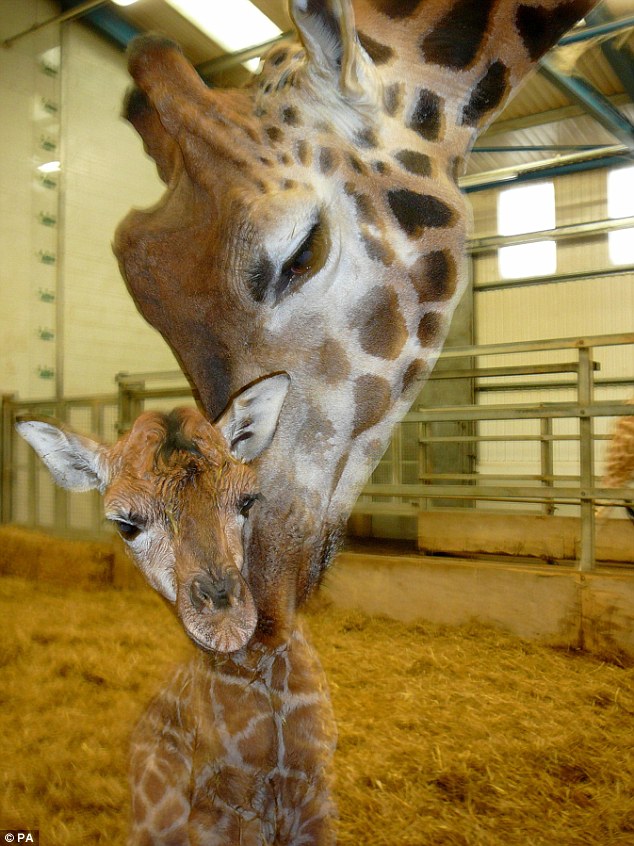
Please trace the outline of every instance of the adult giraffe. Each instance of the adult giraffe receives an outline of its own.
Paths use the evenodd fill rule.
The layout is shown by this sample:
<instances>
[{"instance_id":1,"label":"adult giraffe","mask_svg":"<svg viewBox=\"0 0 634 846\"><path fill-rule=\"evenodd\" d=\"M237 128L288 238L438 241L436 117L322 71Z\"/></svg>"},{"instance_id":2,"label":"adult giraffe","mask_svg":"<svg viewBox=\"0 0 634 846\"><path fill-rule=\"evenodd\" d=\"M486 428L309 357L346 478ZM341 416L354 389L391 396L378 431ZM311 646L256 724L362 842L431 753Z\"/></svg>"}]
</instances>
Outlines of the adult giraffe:
<instances>
[{"instance_id":1,"label":"adult giraffe","mask_svg":"<svg viewBox=\"0 0 634 846\"><path fill-rule=\"evenodd\" d=\"M387 445L394 424L405 414L440 352L452 314L464 290L463 250L470 216L455 180L475 139L546 50L595 4L592 0L355 0L305 0L290 0L290 10L300 38L296 45L275 47L248 89L208 90L174 44L157 36L138 39L130 49L129 66L137 87L127 100L127 117L138 130L168 189L153 209L131 212L116 232L115 249L122 271L139 310L171 345L209 417L214 418L239 386L270 372L284 370L293 378L276 439L258 469L266 501L253 525L249 553L258 563L251 581L262 624L274 616L281 590L291 607L306 597L325 569L356 496Z\"/></svg>"}]
</instances>

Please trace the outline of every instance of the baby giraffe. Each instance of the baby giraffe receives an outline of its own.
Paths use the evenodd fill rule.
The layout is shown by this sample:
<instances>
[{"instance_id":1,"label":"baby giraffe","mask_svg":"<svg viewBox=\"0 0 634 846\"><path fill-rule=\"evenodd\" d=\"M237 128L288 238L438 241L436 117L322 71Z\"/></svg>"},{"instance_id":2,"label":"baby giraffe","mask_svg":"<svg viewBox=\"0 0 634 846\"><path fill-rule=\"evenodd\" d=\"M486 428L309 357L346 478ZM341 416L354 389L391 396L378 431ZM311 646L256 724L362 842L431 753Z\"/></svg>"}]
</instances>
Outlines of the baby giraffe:
<instances>
[{"instance_id":1,"label":"baby giraffe","mask_svg":"<svg viewBox=\"0 0 634 846\"><path fill-rule=\"evenodd\" d=\"M272 441L290 380L280 374L260 380L240 393L214 425L192 408L178 409L166 415L146 411L114 446L99 444L51 421L24 420L17 423L18 432L34 447L60 485L73 491L98 488L104 497L105 515L115 525L149 583L172 605L189 636L199 648L193 661L181 669L149 706L133 733L131 757L132 818L129 846L318 846L335 843L335 812L330 790L336 731L325 676L297 621L290 620L275 637L258 627L258 614L249 586L249 569L258 565L244 556L249 511L258 501L257 476L250 464Z\"/></svg>"}]
</instances>

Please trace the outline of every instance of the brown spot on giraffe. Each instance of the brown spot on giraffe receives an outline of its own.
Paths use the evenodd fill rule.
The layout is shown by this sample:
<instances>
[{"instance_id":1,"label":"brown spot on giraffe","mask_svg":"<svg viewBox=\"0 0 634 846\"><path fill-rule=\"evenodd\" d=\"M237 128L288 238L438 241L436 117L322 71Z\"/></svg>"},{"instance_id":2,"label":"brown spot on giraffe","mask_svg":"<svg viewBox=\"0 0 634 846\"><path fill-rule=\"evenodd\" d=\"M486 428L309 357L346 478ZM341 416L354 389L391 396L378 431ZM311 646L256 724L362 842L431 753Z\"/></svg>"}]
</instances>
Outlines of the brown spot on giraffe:
<instances>
[{"instance_id":1,"label":"brown spot on giraffe","mask_svg":"<svg viewBox=\"0 0 634 846\"><path fill-rule=\"evenodd\" d=\"M361 149L374 149L380 146L376 130L372 127L367 127L357 132L354 138L355 146Z\"/></svg>"},{"instance_id":2,"label":"brown spot on giraffe","mask_svg":"<svg viewBox=\"0 0 634 846\"><path fill-rule=\"evenodd\" d=\"M376 209L372 200L368 195L358 191L353 182L347 182L344 187L345 192L354 200L359 220L365 223L378 224L378 217Z\"/></svg>"},{"instance_id":3,"label":"brown spot on giraffe","mask_svg":"<svg viewBox=\"0 0 634 846\"><path fill-rule=\"evenodd\" d=\"M265 129L267 135L272 142L277 143L281 143L284 139L284 133L279 127L275 126L270 126Z\"/></svg>"},{"instance_id":4,"label":"brown spot on giraffe","mask_svg":"<svg viewBox=\"0 0 634 846\"><path fill-rule=\"evenodd\" d=\"M455 212L445 202L430 194L423 194L407 189L395 189L388 192L387 198L391 211L401 227L409 237L419 238L425 228L440 228L449 226L454 222Z\"/></svg>"},{"instance_id":5,"label":"brown spot on giraffe","mask_svg":"<svg viewBox=\"0 0 634 846\"><path fill-rule=\"evenodd\" d=\"M336 430L333 424L325 414L315 405L310 404L307 409L310 422L302 429L301 435L299 441L300 447L306 449L317 444L321 444L322 450L326 448L328 442L333 440L336 434Z\"/></svg>"},{"instance_id":6,"label":"brown spot on giraffe","mask_svg":"<svg viewBox=\"0 0 634 846\"><path fill-rule=\"evenodd\" d=\"M300 164L305 167L309 167L312 160L312 149L308 142L304 140L299 140L295 146L295 156Z\"/></svg>"},{"instance_id":7,"label":"brown spot on giraffe","mask_svg":"<svg viewBox=\"0 0 634 846\"><path fill-rule=\"evenodd\" d=\"M436 141L441 137L444 106L442 98L437 94L424 88L418 94L414 109L408 121L409 128L416 132L425 140Z\"/></svg>"},{"instance_id":8,"label":"brown spot on giraffe","mask_svg":"<svg viewBox=\"0 0 634 846\"><path fill-rule=\"evenodd\" d=\"M415 359L408 367L403 376L401 387L401 393L407 393L412 386L417 383L420 383L428 373L428 369L423 359Z\"/></svg>"},{"instance_id":9,"label":"brown spot on giraffe","mask_svg":"<svg viewBox=\"0 0 634 846\"><path fill-rule=\"evenodd\" d=\"M378 11L392 19L402 19L414 15L423 0L371 0L371 3Z\"/></svg>"},{"instance_id":10,"label":"brown spot on giraffe","mask_svg":"<svg viewBox=\"0 0 634 846\"><path fill-rule=\"evenodd\" d=\"M399 113L403 106L403 101L405 93L405 89L403 83L393 83L385 88L383 94L383 100L385 111L389 116L394 117Z\"/></svg>"},{"instance_id":11,"label":"brown spot on giraffe","mask_svg":"<svg viewBox=\"0 0 634 846\"><path fill-rule=\"evenodd\" d=\"M360 344L363 350L371 355L381 358L393 360L398 357L408 337L407 327L400 308L397 294L393 288L385 289L378 287L371 291L364 297L355 313L351 327L357 329Z\"/></svg>"},{"instance_id":12,"label":"brown spot on giraffe","mask_svg":"<svg viewBox=\"0 0 634 846\"><path fill-rule=\"evenodd\" d=\"M336 153L332 148L326 147L321 147L319 154L319 167L322 174L327 175L331 173L335 167L336 161Z\"/></svg>"},{"instance_id":13,"label":"brown spot on giraffe","mask_svg":"<svg viewBox=\"0 0 634 846\"><path fill-rule=\"evenodd\" d=\"M498 107L504 96L507 89L509 69L500 60L492 63L471 93L470 99L464 108L460 119L460 123L476 126L481 122L486 115Z\"/></svg>"},{"instance_id":14,"label":"brown spot on giraffe","mask_svg":"<svg viewBox=\"0 0 634 846\"><path fill-rule=\"evenodd\" d=\"M382 65L387 63L394 57L394 50L390 47L377 41L360 31L357 34L361 44L371 58L375 65Z\"/></svg>"},{"instance_id":15,"label":"brown spot on giraffe","mask_svg":"<svg viewBox=\"0 0 634 846\"><path fill-rule=\"evenodd\" d=\"M433 251L421 257L417 262L410 277L417 292L420 303L446 301L452 297L456 289L458 278L456 260L450 251L445 249Z\"/></svg>"},{"instance_id":16,"label":"brown spot on giraffe","mask_svg":"<svg viewBox=\"0 0 634 846\"><path fill-rule=\"evenodd\" d=\"M428 177L432 175L432 168L431 159L429 155L414 151L405 149L395 153L395 159L409 172L415 175Z\"/></svg>"},{"instance_id":17,"label":"brown spot on giraffe","mask_svg":"<svg viewBox=\"0 0 634 846\"><path fill-rule=\"evenodd\" d=\"M366 166L356 154L348 154L348 161L351 167L354 172L360 175L364 175L368 172Z\"/></svg>"},{"instance_id":18,"label":"brown spot on giraffe","mask_svg":"<svg viewBox=\"0 0 634 846\"><path fill-rule=\"evenodd\" d=\"M387 239L377 237L365 227L361 231L360 235L361 241L367 254L371 259L379 262L387 267L391 266L394 262L396 258L394 250L386 240Z\"/></svg>"},{"instance_id":19,"label":"brown spot on giraffe","mask_svg":"<svg viewBox=\"0 0 634 846\"><path fill-rule=\"evenodd\" d=\"M434 345L443 325L442 315L435 312L427 312L421 319L418 326L418 339L422 347L429 347Z\"/></svg>"},{"instance_id":20,"label":"brown spot on giraffe","mask_svg":"<svg viewBox=\"0 0 634 846\"><path fill-rule=\"evenodd\" d=\"M561 3L555 8L550 10L525 4L519 4L516 14L516 26L533 62L540 57L588 10L589 4L583 0L571 0L571 2Z\"/></svg>"},{"instance_id":21,"label":"brown spot on giraffe","mask_svg":"<svg viewBox=\"0 0 634 846\"><path fill-rule=\"evenodd\" d=\"M441 66L457 69L468 68L474 61L479 51L488 28L490 12L495 5L495 0L460 0L452 4L450 9L421 41L421 50L425 60ZM460 32L460 37L456 38L456 32Z\"/></svg>"},{"instance_id":22,"label":"brown spot on giraffe","mask_svg":"<svg viewBox=\"0 0 634 846\"><path fill-rule=\"evenodd\" d=\"M299 111L293 107L284 107L281 112L282 121L286 124L293 127L297 127L302 125L302 120Z\"/></svg>"},{"instance_id":23,"label":"brown spot on giraffe","mask_svg":"<svg viewBox=\"0 0 634 846\"><path fill-rule=\"evenodd\" d=\"M328 385L335 385L348 379L350 372L350 365L347 352L342 342L332 337L327 337L317 351L316 367L321 376Z\"/></svg>"},{"instance_id":24,"label":"brown spot on giraffe","mask_svg":"<svg viewBox=\"0 0 634 846\"><path fill-rule=\"evenodd\" d=\"M381 160L377 160L372 163L372 167L375 172L382 175L386 175L390 173L390 167L387 162Z\"/></svg>"},{"instance_id":25,"label":"brown spot on giraffe","mask_svg":"<svg viewBox=\"0 0 634 846\"><path fill-rule=\"evenodd\" d=\"M364 375L356 379L354 385L354 400L355 414L353 422L352 437L355 438L381 421L384 417L391 404L391 388L389 383L383 378L371 375Z\"/></svg>"},{"instance_id":26,"label":"brown spot on giraffe","mask_svg":"<svg viewBox=\"0 0 634 846\"><path fill-rule=\"evenodd\" d=\"M145 775L145 777L142 782L142 787L144 794L152 805L158 805L163 797L166 789L166 785L163 779L154 771L150 770Z\"/></svg>"}]
</instances>

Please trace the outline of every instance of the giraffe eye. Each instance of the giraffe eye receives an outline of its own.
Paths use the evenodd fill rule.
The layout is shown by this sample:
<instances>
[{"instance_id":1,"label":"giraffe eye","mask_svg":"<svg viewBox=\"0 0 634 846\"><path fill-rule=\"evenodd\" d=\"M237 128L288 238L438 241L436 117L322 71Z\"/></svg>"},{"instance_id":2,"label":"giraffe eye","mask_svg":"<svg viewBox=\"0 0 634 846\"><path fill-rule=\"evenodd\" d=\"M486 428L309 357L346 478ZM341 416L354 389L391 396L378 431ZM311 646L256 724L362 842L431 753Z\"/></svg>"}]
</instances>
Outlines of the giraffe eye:
<instances>
[{"instance_id":1,"label":"giraffe eye","mask_svg":"<svg viewBox=\"0 0 634 846\"><path fill-rule=\"evenodd\" d=\"M238 504L238 509L241 516L246 517L253 506L260 497L258 494L248 494L241 498Z\"/></svg>"},{"instance_id":2,"label":"giraffe eye","mask_svg":"<svg viewBox=\"0 0 634 846\"><path fill-rule=\"evenodd\" d=\"M325 243L326 239L321 221L317 221L310 230L307 236L293 255L283 265L276 286L276 293L278 297L296 284L301 278L311 276L322 266L325 256Z\"/></svg>"},{"instance_id":3,"label":"giraffe eye","mask_svg":"<svg viewBox=\"0 0 634 846\"><path fill-rule=\"evenodd\" d=\"M119 519L113 519L112 522L120 535L125 541L133 541L142 532L142 528L134 523Z\"/></svg>"},{"instance_id":4,"label":"giraffe eye","mask_svg":"<svg viewBox=\"0 0 634 846\"><path fill-rule=\"evenodd\" d=\"M118 514L110 516L106 514L107 519L113 524L117 531L124 541L129 542L133 541L142 533L147 529L147 521L141 516L135 513L118 516Z\"/></svg>"}]
</instances>

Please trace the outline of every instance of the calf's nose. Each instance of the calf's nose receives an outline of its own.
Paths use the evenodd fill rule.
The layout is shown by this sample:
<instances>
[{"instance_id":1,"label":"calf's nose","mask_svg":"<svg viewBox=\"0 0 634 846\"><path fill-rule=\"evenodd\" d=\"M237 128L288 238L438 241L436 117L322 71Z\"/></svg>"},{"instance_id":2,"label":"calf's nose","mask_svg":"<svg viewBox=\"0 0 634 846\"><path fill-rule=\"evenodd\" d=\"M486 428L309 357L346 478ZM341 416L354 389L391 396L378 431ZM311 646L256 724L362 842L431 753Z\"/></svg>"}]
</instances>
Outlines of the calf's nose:
<instances>
[{"instance_id":1,"label":"calf's nose","mask_svg":"<svg viewBox=\"0 0 634 846\"><path fill-rule=\"evenodd\" d=\"M232 603L233 581L226 575L219 578L214 578L205 572L194 577L190 586L190 597L193 605L197 612L201 612L206 607L210 606L218 610L229 607Z\"/></svg>"}]
</instances>

